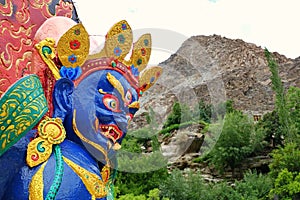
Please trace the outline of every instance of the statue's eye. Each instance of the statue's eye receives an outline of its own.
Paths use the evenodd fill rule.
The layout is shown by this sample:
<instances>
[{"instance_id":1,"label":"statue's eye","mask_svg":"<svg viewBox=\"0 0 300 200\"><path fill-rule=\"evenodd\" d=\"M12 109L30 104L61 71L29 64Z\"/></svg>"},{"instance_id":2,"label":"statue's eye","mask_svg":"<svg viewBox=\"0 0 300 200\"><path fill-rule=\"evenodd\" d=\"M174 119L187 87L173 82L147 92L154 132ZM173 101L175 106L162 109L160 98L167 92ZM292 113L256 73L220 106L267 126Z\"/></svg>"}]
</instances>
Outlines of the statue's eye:
<instances>
[{"instance_id":1,"label":"statue's eye","mask_svg":"<svg viewBox=\"0 0 300 200\"><path fill-rule=\"evenodd\" d=\"M115 96L114 96L110 94L105 94L103 98L103 102L105 106L105 107L114 112L120 112L119 103L118 97L117 99Z\"/></svg>"},{"instance_id":2,"label":"statue's eye","mask_svg":"<svg viewBox=\"0 0 300 200\"><path fill-rule=\"evenodd\" d=\"M131 103L132 99L132 94L130 90L129 89L126 93L125 98L125 104L128 105Z\"/></svg>"}]
</instances>

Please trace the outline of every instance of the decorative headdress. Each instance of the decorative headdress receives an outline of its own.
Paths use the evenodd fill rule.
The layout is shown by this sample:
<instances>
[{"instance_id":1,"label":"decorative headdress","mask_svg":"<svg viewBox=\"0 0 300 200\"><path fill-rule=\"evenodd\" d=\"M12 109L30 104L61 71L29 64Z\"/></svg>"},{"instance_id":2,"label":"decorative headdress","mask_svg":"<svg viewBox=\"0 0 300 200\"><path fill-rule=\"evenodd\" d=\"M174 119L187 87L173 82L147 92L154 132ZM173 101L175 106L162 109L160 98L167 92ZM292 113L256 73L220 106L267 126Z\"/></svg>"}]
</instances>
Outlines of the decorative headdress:
<instances>
[{"instance_id":1,"label":"decorative headdress","mask_svg":"<svg viewBox=\"0 0 300 200\"><path fill-rule=\"evenodd\" d=\"M133 41L132 31L128 23L124 19L114 25L107 33L104 48L98 53L89 56L89 37L83 25L79 23L70 29L58 40L57 51L59 61L63 66L57 66L59 65L52 60L55 56L54 41L50 39L46 39L37 44L36 46L41 56L51 70L56 80L62 77L73 79L76 87L84 78L93 72L100 70L108 69L117 71L122 74L135 89L141 94L152 86L156 81L162 72L162 68L157 66L151 67L147 67L151 52L151 34L146 34L142 35L137 42L132 45ZM125 57L130 51L132 47L132 53L129 60L125 60Z\"/></svg>"}]
</instances>

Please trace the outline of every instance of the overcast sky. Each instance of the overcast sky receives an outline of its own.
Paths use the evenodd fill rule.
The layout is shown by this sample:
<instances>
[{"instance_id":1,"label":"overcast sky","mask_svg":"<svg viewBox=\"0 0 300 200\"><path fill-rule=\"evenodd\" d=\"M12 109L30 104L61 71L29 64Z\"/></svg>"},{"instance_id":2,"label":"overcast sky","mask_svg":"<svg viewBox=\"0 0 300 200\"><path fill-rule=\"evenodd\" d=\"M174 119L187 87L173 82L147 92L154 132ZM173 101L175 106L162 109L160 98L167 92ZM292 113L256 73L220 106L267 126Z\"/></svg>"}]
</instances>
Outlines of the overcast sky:
<instances>
[{"instance_id":1,"label":"overcast sky","mask_svg":"<svg viewBox=\"0 0 300 200\"><path fill-rule=\"evenodd\" d=\"M266 47L271 51L276 51L290 58L295 58L300 56L300 0L105 0L74 0L80 19L83 23L91 35L99 35L97 38L101 44L104 40L104 36L111 26L115 23L123 19L127 20L137 37L143 32L147 31L154 34L153 41L153 45L154 49L150 63L155 64L164 60L172 53L174 53L184 40L193 35L209 35L216 34L234 39L241 39L247 42L250 42L262 47Z\"/></svg>"}]
</instances>

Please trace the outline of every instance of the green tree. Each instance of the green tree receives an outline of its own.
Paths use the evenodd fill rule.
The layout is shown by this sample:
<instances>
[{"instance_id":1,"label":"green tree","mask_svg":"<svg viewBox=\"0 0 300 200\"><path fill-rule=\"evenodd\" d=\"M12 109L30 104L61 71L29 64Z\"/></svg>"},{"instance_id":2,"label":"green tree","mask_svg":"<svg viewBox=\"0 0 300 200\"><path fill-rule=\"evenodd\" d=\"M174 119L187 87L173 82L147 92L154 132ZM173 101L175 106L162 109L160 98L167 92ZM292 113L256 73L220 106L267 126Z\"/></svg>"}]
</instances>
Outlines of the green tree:
<instances>
[{"instance_id":1,"label":"green tree","mask_svg":"<svg viewBox=\"0 0 300 200\"><path fill-rule=\"evenodd\" d=\"M187 122L191 120L192 120L192 114L188 106L184 104L181 105L179 102L175 102L172 108L172 110L170 114L168 116L166 121L163 126L163 128L166 128L170 126L175 124L179 124Z\"/></svg>"},{"instance_id":2,"label":"green tree","mask_svg":"<svg viewBox=\"0 0 300 200\"><path fill-rule=\"evenodd\" d=\"M279 123L279 118L278 114L275 109L274 111L270 112L265 114L261 120L256 124L257 129L262 128L265 133L265 140L270 143L271 142L273 143L273 147L275 147L278 145L283 145L283 139L284 137L282 133L281 127Z\"/></svg>"},{"instance_id":3,"label":"green tree","mask_svg":"<svg viewBox=\"0 0 300 200\"><path fill-rule=\"evenodd\" d=\"M233 176L235 175L234 172L235 168L239 166L244 159L254 151L261 142L264 136L258 134L263 134L260 132L255 132L254 127L253 121L250 120L247 115L245 115L240 112L234 111L236 112L227 113L224 119L225 121L219 138L215 146L211 152L209 158L210 162L221 172L227 167L231 168ZM253 139L258 136L261 139Z\"/></svg>"},{"instance_id":4,"label":"green tree","mask_svg":"<svg viewBox=\"0 0 300 200\"><path fill-rule=\"evenodd\" d=\"M300 131L300 88L291 86L288 90L286 97L287 101L286 99L287 110L288 109L291 122L290 127L291 125L293 139L298 139Z\"/></svg>"},{"instance_id":5,"label":"green tree","mask_svg":"<svg viewBox=\"0 0 300 200\"><path fill-rule=\"evenodd\" d=\"M272 82L272 88L274 91L276 95L275 107L276 111L277 112L279 117L279 121L281 128L282 134L286 137L289 142L293 139L292 135L292 131L290 129L291 120L290 119L288 110L286 104L286 99L285 92L281 79L279 75L278 65L277 63L270 52L266 49L265 50L265 54L271 73L272 74L270 78Z\"/></svg>"}]
</instances>

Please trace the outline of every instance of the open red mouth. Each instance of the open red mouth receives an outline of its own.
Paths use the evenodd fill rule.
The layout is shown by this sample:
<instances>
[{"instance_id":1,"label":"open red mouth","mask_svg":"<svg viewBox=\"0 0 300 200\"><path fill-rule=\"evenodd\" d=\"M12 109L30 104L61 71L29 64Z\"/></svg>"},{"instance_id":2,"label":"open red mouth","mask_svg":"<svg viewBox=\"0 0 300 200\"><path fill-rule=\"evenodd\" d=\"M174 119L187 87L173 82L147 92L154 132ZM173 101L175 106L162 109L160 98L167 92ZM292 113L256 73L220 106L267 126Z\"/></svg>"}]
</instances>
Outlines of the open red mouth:
<instances>
[{"instance_id":1,"label":"open red mouth","mask_svg":"<svg viewBox=\"0 0 300 200\"><path fill-rule=\"evenodd\" d=\"M106 137L110 139L115 143L117 142L115 141L122 137L123 134L121 130L115 125L99 125L99 129L101 133L102 134Z\"/></svg>"}]
</instances>

